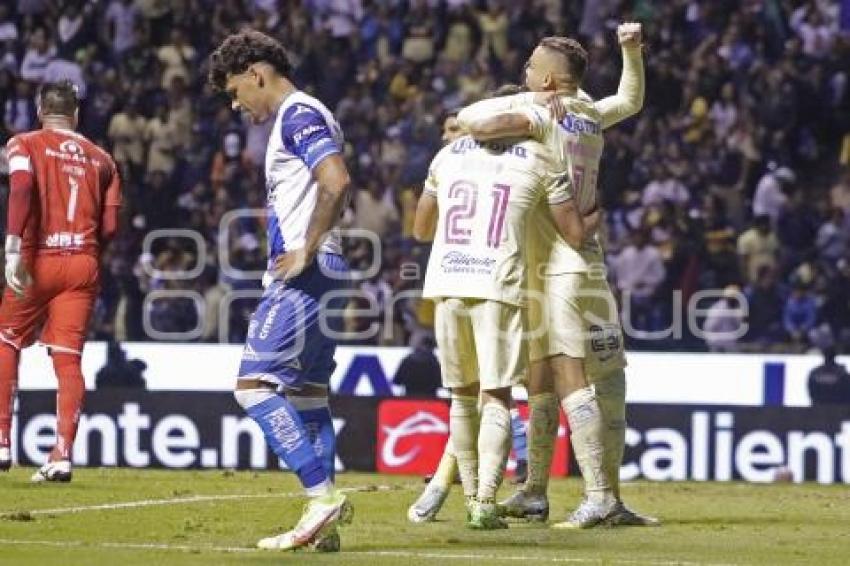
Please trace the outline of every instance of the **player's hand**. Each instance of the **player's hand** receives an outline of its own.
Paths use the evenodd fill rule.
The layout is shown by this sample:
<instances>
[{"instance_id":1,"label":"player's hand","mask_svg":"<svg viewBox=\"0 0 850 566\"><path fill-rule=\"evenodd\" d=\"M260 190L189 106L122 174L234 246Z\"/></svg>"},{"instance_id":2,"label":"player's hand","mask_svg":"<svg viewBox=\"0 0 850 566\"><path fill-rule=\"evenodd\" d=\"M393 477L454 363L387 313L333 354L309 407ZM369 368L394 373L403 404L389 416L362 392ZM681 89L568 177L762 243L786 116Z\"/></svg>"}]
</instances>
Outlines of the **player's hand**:
<instances>
[{"instance_id":1,"label":"player's hand","mask_svg":"<svg viewBox=\"0 0 850 566\"><path fill-rule=\"evenodd\" d=\"M24 295L26 287L30 286L32 282L31 277L24 264L19 253L6 254L5 275L7 285L13 292L16 296L21 297Z\"/></svg>"},{"instance_id":2,"label":"player's hand","mask_svg":"<svg viewBox=\"0 0 850 566\"><path fill-rule=\"evenodd\" d=\"M561 93L554 91L549 91L545 92L534 92L534 103L542 106L546 106L549 110L552 118L559 122L566 116L567 111L561 97Z\"/></svg>"},{"instance_id":3,"label":"player's hand","mask_svg":"<svg viewBox=\"0 0 850 566\"><path fill-rule=\"evenodd\" d=\"M617 34L619 42L622 47L640 47L642 40L642 24L637 22L624 22L617 27Z\"/></svg>"},{"instance_id":4,"label":"player's hand","mask_svg":"<svg viewBox=\"0 0 850 566\"><path fill-rule=\"evenodd\" d=\"M314 255L308 254L304 248L290 251L278 257L275 262L274 274L276 279L283 281L288 281L300 275L314 259Z\"/></svg>"}]
</instances>

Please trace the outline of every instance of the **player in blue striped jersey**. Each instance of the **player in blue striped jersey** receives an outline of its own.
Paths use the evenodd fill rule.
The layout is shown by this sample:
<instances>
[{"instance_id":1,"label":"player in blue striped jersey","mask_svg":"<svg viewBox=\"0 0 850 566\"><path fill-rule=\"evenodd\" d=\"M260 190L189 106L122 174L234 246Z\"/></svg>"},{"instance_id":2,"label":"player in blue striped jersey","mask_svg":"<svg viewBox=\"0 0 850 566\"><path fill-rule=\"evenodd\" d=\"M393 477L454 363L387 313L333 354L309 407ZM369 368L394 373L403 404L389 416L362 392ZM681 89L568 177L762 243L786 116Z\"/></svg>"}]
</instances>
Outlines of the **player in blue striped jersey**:
<instances>
[{"instance_id":1,"label":"player in blue striped jersey","mask_svg":"<svg viewBox=\"0 0 850 566\"><path fill-rule=\"evenodd\" d=\"M298 476L310 499L299 522L292 531L260 540L257 546L270 549L292 549L310 545L322 550L339 550L338 524L350 521L353 511L349 502L334 486L335 437L328 402L328 382L334 367L335 342L320 317L330 310L343 308L347 299L340 293L348 286L348 266L341 253L340 236L334 227L346 200L350 180L342 155L342 131L327 108L319 101L298 90L288 78L292 69L286 51L274 38L249 30L229 36L210 57L209 82L218 90L228 93L234 109L247 113L254 122L275 120L264 161L267 194L268 268L263 280L264 293L251 320L236 385L235 399L258 424L275 454Z\"/></svg>"}]
</instances>

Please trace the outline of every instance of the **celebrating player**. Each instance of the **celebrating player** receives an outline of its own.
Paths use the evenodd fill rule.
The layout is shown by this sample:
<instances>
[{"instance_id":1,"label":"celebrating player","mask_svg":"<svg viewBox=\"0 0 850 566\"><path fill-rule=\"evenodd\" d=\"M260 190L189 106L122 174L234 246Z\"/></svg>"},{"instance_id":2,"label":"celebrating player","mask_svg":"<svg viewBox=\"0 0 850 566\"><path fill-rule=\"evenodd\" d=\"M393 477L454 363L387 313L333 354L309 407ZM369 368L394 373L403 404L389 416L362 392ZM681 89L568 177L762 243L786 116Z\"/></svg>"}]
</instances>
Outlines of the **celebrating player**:
<instances>
[{"instance_id":1,"label":"celebrating player","mask_svg":"<svg viewBox=\"0 0 850 566\"><path fill-rule=\"evenodd\" d=\"M57 441L46 462L32 477L33 482L53 481L68 482L72 477L71 455L84 395L85 385L80 362L88 324L99 286L99 253L102 245L116 234L121 196L120 180L115 163L106 152L75 131L78 119L78 101L75 87L68 81L43 85L38 96L38 116L43 128L15 136L7 144L10 174L10 188L5 256L6 288L0 308L0 469L8 470L11 464L10 445L11 410L17 383L20 350L32 344L41 325L40 342L48 347L58 381L57 406Z\"/></svg>"},{"instance_id":2,"label":"celebrating player","mask_svg":"<svg viewBox=\"0 0 850 566\"><path fill-rule=\"evenodd\" d=\"M529 404L531 409L529 477L525 487L503 504L508 515L546 520L549 509L546 493L549 466L558 425L558 398L569 418L576 457L585 480L585 501L557 528L586 528L601 524L654 524L655 520L637 515L624 506L619 496L619 467L623 454L625 427L625 363L621 330L612 293L605 280L602 248L596 238L586 241L578 254L560 240L542 216L538 236L542 273L539 283L548 300L548 332L531 346L532 370L529 386ZM563 38L545 38L527 63L526 83L531 91L557 93L556 101L563 106L565 116L558 127L530 107L505 112L505 106L518 105L541 98L524 94L511 100L488 101L462 111L459 122L481 140L530 134L559 150L562 159L572 173L579 208L584 214L596 208L596 181L603 140L600 131L638 112L643 102L643 74L640 53L640 25L628 23L617 28L624 57L623 75L617 95L594 104L578 90L587 63L586 54L577 42Z\"/></svg>"},{"instance_id":3,"label":"celebrating player","mask_svg":"<svg viewBox=\"0 0 850 566\"><path fill-rule=\"evenodd\" d=\"M268 193L268 217L269 267L264 279L265 291L251 319L234 397L263 431L272 451L296 473L311 500L293 530L258 541L259 548L290 549L310 545L320 550L339 550L338 524L350 522L353 510L345 495L334 488L335 435L328 403L328 382L334 367L335 341L323 329L320 312L341 309L347 300L337 292L347 287L348 267L341 253L340 235L333 229L347 195L350 179L342 157L343 136L337 122L321 102L296 89L289 79L291 64L283 47L274 39L256 31L245 31L228 37L211 56L209 82L232 98L234 110L246 111L254 121L275 120L266 155L265 176Z\"/></svg>"},{"instance_id":4,"label":"celebrating player","mask_svg":"<svg viewBox=\"0 0 850 566\"><path fill-rule=\"evenodd\" d=\"M443 383L453 393L450 411L451 440L470 514L470 528L491 529L507 527L496 511L495 496L501 482L511 440L509 403L511 387L524 381L526 370L526 270L525 237L527 221L538 202L546 203L563 238L579 245L583 237L583 225L564 181L566 173L551 175L556 168L550 150L537 142L505 143L480 145L466 135L443 148L433 160L416 215L414 234L419 240L434 238L422 295L436 300L435 323ZM479 395L481 404L479 427Z\"/></svg>"},{"instance_id":5,"label":"celebrating player","mask_svg":"<svg viewBox=\"0 0 850 566\"><path fill-rule=\"evenodd\" d=\"M433 521L441 508L450 491L457 473L457 463L450 439L446 444L444 451L434 475L430 479L420 496L408 509L408 518L411 522L418 523ZM523 484L526 478L527 462L527 446L524 422L520 416L516 407L512 404L511 411L511 423L513 442L513 447L517 460L517 468L515 474L515 481ZM442 127L442 140L445 145L453 142L464 134L457 122L457 112L450 112L444 119ZM516 85L504 85L496 91L495 96L504 96L520 92L521 88Z\"/></svg>"}]
</instances>

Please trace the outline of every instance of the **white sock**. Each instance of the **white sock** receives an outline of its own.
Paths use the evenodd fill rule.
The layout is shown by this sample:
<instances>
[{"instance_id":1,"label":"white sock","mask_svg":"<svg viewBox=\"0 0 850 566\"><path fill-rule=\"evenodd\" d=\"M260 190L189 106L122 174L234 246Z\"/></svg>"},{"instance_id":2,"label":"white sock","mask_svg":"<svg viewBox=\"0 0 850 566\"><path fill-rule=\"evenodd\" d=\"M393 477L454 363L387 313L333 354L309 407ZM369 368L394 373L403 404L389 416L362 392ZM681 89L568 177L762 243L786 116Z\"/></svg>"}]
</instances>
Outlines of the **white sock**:
<instances>
[{"instance_id":1,"label":"white sock","mask_svg":"<svg viewBox=\"0 0 850 566\"><path fill-rule=\"evenodd\" d=\"M478 414L478 397L453 395L450 410L450 424L452 443L465 496L475 496L477 492L478 480L477 474L478 470L478 459L477 444L479 415Z\"/></svg>"},{"instance_id":2,"label":"white sock","mask_svg":"<svg viewBox=\"0 0 850 566\"><path fill-rule=\"evenodd\" d=\"M619 472L623 457L625 444L626 412L625 396L626 392L625 371L620 369L599 379L594 385L598 403L602 413L604 425L603 439L604 455L603 461L608 481L616 498L620 498Z\"/></svg>"},{"instance_id":3,"label":"white sock","mask_svg":"<svg viewBox=\"0 0 850 566\"><path fill-rule=\"evenodd\" d=\"M484 503L494 502L496 494L501 483L511 444L512 433L510 412L507 407L496 401L490 401L482 408L480 429L478 437L479 471L478 500Z\"/></svg>"},{"instance_id":4,"label":"white sock","mask_svg":"<svg viewBox=\"0 0 850 566\"><path fill-rule=\"evenodd\" d=\"M571 440L575 455L584 479L586 496L592 501L602 501L610 499L613 495L603 463L603 420L596 397L592 387L584 387L574 392L562 400L562 405L569 421L571 432Z\"/></svg>"},{"instance_id":5,"label":"white sock","mask_svg":"<svg viewBox=\"0 0 850 566\"><path fill-rule=\"evenodd\" d=\"M310 498L316 498L323 497L332 493L334 489L334 484L328 479L321 483L311 487L306 488L306 495Z\"/></svg>"},{"instance_id":6,"label":"white sock","mask_svg":"<svg viewBox=\"0 0 850 566\"><path fill-rule=\"evenodd\" d=\"M457 462L454 452L451 436L446 445L438 466L429 485L434 485L446 490L450 489L458 469Z\"/></svg>"},{"instance_id":7,"label":"white sock","mask_svg":"<svg viewBox=\"0 0 850 566\"><path fill-rule=\"evenodd\" d=\"M547 491L552 458L559 424L559 404L554 392L528 396L528 400L530 412L527 431L528 437L528 476L525 487L526 491L543 494Z\"/></svg>"}]
</instances>

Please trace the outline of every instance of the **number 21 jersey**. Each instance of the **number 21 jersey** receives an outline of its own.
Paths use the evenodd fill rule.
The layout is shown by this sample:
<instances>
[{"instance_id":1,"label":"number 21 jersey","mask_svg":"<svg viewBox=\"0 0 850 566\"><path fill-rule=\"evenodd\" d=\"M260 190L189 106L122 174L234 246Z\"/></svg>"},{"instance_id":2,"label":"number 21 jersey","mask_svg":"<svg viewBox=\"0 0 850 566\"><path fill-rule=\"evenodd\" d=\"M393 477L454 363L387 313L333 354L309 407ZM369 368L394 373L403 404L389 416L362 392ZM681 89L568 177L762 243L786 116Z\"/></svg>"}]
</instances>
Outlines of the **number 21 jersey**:
<instances>
[{"instance_id":1,"label":"number 21 jersey","mask_svg":"<svg viewBox=\"0 0 850 566\"><path fill-rule=\"evenodd\" d=\"M439 211L437 228L425 279L423 295L429 298L453 297L492 300L520 306L525 304L527 272L526 244L525 240L531 213L539 203L558 204L571 198L567 171L559 172L550 150L538 142L526 140L517 142L478 142L465 135L442 149L432 161L424 191L436 197Z\"/></svg>"}]
</instances>

